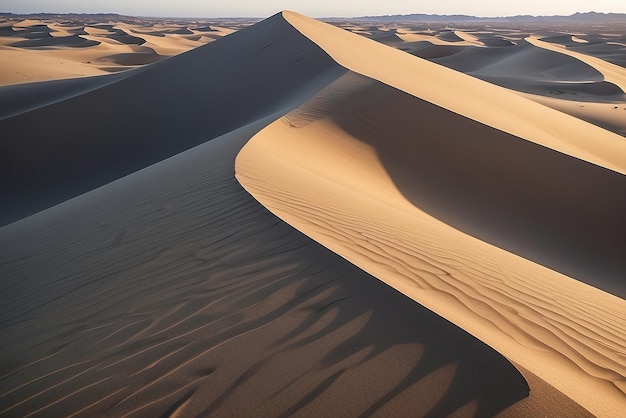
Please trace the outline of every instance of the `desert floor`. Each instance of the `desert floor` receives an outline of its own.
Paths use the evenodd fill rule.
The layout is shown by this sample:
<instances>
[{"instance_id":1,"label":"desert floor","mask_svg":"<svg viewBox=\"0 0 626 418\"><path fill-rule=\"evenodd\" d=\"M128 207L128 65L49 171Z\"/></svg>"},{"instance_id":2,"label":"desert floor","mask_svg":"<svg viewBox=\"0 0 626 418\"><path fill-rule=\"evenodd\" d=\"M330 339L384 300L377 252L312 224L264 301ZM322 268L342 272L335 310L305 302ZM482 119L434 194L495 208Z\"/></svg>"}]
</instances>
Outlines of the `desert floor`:
<instances>
[{"instance_id":1,"label":"desert floor","mask_svg":"<svg viewBox=\"0 0 626 418\"><path fill-rule=\"evenodd\" d=\"M208 21L73 18L7 19L0 25L0 171L0 340L0 415L5 416L537 416L619 416L626 408L626 101L626 34L617 27L513 25L457 25L321 21L284 11L259 22L236 20Z\"/></svg>"}]
</instances>

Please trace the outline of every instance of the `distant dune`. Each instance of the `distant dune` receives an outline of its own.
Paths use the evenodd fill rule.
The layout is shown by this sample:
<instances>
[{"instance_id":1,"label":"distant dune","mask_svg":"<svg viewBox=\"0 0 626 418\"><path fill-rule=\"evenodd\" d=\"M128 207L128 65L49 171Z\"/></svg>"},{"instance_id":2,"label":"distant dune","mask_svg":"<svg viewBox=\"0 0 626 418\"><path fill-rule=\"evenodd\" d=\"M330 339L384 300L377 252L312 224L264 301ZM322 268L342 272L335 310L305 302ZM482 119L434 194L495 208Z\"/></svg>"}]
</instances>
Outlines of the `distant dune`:
<instances>
[{"instance_id":1,"label":"distant dune","mask_svg":"<svg viewBox=\"0 0 626 418\"><path fill-rule=\"evenodd\" d=\"M626 256L626 143L618 128L603 126L611 118L558 110L566 98L549 96L555 85L566 84L603 116L609 103L622 101L624 68L558 45L561 40L508 31L506 37L457 29L435 33L429 29L350 25L350 32L291 12L284 12L226 35L213 27L142 27L137 23L67 27L61 37L101 43L72 47L69 42L55 52L113 48L97 62L140 67L107 75L3 86L0 90L1 169L0 298L0 416L20 416L619 416L626 407ZM54 23L23 22L25 49L53 46ZM188 44L209 42L167 59L157 58L179 48L175 37L188 37ZM414 56L426 51L443 65ZM217 31L214 43L201 38Z\"/></svg>"},{"instance_id":2,"label":"distant dune","mask_svg":"<svg viewBox=\"0 0 626 418\"><path fill-rule=\"evenodd\" d=\"M205 19L198 22L144 20L116 15L51 15L41 14L23 19L18 16L8 15L4 20L0 17L0 59L4 62L0 67L0 85L99 75L126 70L154 62L189 50L220 38L251 23L243 20L233 20L228 22L214 21L211 27ZM225 22L229 27L220 26Z\"/></svg>"},{"instance_id":3,"label":"distant dune","mask_svg":"<svg viewBox=\"0 0 626 418\"><path fill-rule=\"evenodd\" d=\"M499 22L489 23L480 21L451 23L387 22L372 26L371 22L334 22L338 26L426 59L520 93L532 100L592 123L626 137L626 82L623 69L626 65L626 35L619 25L608 20L603 23L581 18L563 22L538 19L525 23Z\"/></svg>"}]
</instances>

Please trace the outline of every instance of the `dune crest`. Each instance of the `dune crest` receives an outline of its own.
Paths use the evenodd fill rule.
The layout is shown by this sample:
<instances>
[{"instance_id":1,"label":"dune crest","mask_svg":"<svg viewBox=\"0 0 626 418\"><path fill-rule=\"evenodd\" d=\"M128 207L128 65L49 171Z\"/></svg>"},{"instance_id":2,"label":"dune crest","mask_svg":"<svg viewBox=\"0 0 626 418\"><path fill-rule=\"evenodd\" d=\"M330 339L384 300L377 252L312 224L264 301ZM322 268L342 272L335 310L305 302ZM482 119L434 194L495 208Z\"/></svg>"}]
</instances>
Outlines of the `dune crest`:
<instances>
[{"instance_id":1,"label":"dune crest","mask_svg":"<svg viewBox=\"0 0 626 418\"><path fill-rule=\"evenodd\" d=\"M0 195L3 199L0 225L0 415L15 416L500 416L613 416L624 409L626 301L532 262L536 257L614 273L622 271L620 223L624 202L610 197L611 190L623 188L622 148L600 130L552 111L536 128L523 122L544 108L497 87L355 37L287 11L192 51L127 72L99 77L7 86L0 88ZM197 42L215 40L234 28L204 25L57 24L23 21L18 41L12 22L0 27L0 41L51 45L64 40L83 51L105 52L111 71L177 48L167 40ZM468 42L447 28L434 35L448 43ZM593 144L569 133L579 129L597 137ZM530 260L503 250L511 247L528 252ZM620 280L595 284L614 287L621 294ZM550 126L550 117L574 127ZM522 115L507 107L510 100L521 107ZM380 37L398 40L395 29Z\"/></svg>"},{"instance_id":2,"label":"dune crest","mask_svg":"<svg viewBox=\"0 0 626 418\"><path fill-rule=\"evenodd\" d=\"M427 23L416 23L409 27L397 29L384 25L371 28L370 32L364 33L353 26L339 25L351 31L406 52L511 90L529 99L594 124L622 136L626 136L626 98L623 80L626 74L623 62L625 56L623 45L610 40L614 38L618 39L621 35L611 34L611 30L621 31L616 27L576 27L555 31L549 26L527 26L524 32L517 29L515 24L504 25L499 29L488 25L474 24L453 31L457 38L467 39L446 41L452 28L441 25L432 30ZM584 29L598 33L586 35Z\"/></svg>"},{"instance_id":3,"label":"dune crest","mask_svg":"<svg viewBox=\"0 0 626 418\"><path fill-rule=\"evenodd\" d=\"M571 56L595 68L603 74L606 80L617 85L622 91L626 93L626 69L596 57L574 51L558 45L544 41L535 36L527 37L527 41L536 46L563 54Z\"/></svg>"},{"instance_id":4,"label":"dune crest","mask_svg":"<svg viewBox=\"0 0 626 418\"><path fill-rule=\"evenodd\" d=\"M321 50L288 24L278 25L266 21L236 32L219 42L213 42L183 54L132 71L100 78L60 81L40 86L27 84L0 88L0 92L8 90L9 102L0 101L0 113L8 106L8 116L0 119L0 128L7 136L0 144L0 173L5 181L0 183L0 192L5 200L0 217L1 225L34 213L95 188L235 129L276 108L278 100L297 100L301 93L333 80L345 72ZM25 101L22 113L12 114L13 104L32 93L31 98ZM116 123L102 123L102 114L94 109L94 104L106 105L106 118ZM85 94L64 96L74 89L82 90ZM278 87L271 87L276 79L282 81ZM206 121L209 114L218 122ZM36 102L47 105L30 108ZM256 96L250 96L249 91L256 91ZM55 141L49 140L52 131Z\"/></svg>"},{"instance_id":5,"label":"dune crest","mask_svg":"<svg viewBox=\"0 0 626 418\"><path fill-rule=\"evenodd\" d=\"M342 77L348 72L334 62L278 15L227 39L118 81L20 115L56 115L63 124L77 117L89 118L94 97L110 98L99 103L102 114L117 117L117 104L133 86L162 93L153 97L153 110L163 109L179 116L169 121L180 133L186 120L161 84L182 77L189 85L177 84L190 105L204 109L212 140L0 229L0 311L3 360L0 364L0 414L14 416L42 414L54 416L278 416L371 415L396 416L472 414L489 417L500 413L511 416L527 409L555 414L555 406L574 415L586 415L582 408L550 387L544 392L552 402L533 402L526 380L507 359L485 344L291 228L253 199L234 178L234 158L247 140L266 125L284 116L300 127L315 121L326 111L349 101L353 90L370 84L360 77ZM235 51L247 57L257 73L238 98L257 98L248 113L232 91L244 81L232 74L243 69ZM151 144L179 143L184 136L163 130L152 131ZM306 112L290 113L330 84L346 88L308 103ZM83 139L82 130L66 130L63 139L52 134L51 143ZM78 100L81 105L74 113L59 112L57 105ZM126 126L145 129L141 121L129 119ZM140 141L132 135L125 135L123 141ZM214 78L206 80L207 62ZM224 116L238 112L236 122ZM200 92L189 91L189 86L201 86ZM227 131L214 139L210 132ZM221 57L219 72L213 63ZM86 176L89 168L75 173ZM211 100L222 105L210 108ZM68 167L77 162L68 157Z\"/></svg>"},{"instance_id":6,"label":"dune crest","mask_svg":"<svg viewBox=\"0 0 626 418\"><path fill-rule=\"evenodd\" d=\"M70 78L103 75L135 68L179 54L221 38L251 23L247 21L233 21L231 28L197 22L171 21L164 22L152 19L126 19L118 16L119 21L109 21L106 17L97 15L85 15L79 17L75 16L56 22L52 17L42 20L18 20L14 18L1 22L0 33L0 86Z\"/></svg>"},{"instance_id":7,"label":"dune crest","mask_svg":"<svg viewBox=\"0 0 626 418\"><path fill-rule=\"evenodd\" d=\"M474 335L558 389L596 415L615 416L626 406L624 348L626 341L626 301L472 237L435 218L418 207L426 195L429 211L436 217L458 221L464 213L444 214L449 198L439 193L456 184L491 183L505 192L509 180L528 181L533 167L514 167L510 178L498 178L498 172L506 173L516 158L545 158L547 165L539 169L539 182L530 185L542 190L541 178L562 181L552 165L571 167L583 177L597 172L596 181L610 181L609 193L600 192L601 205L614 204L602 228L615 228L603 249L609 251L615 271L624 267L618 255L623 247L625 200L612 192L626 188L626 143L617 135L520 97L508 91L291 12L283 12L287 21L351 71L308 103L260 132L243 149L236 159L236 175L241 184L268 209L315 240ZM471 190L459 203L488 200L475 212L492 209L483 225L508 224L508 210L515 209L516 201L472 194ZM539 211L534 220L517 213L532 231L535 220L548 226L560 216ZM564 232L537 230L533 232L557 239ZM578 186L564 190L566 200L576 195ZM580 232L595 234L594 226L582 226ZM456 174L455 163L470 163ZM542 201L519 200L520 207ZM585 247L582 235L573 240ZM579 229L573 217L568 225ZM586 222L600 219L593 214ZM461 187L455 193L467 192Z\"/></svg>"},{"instance_id":8,"label":"dune crest","mask_svg":"<svg viewBox=\"0 0 626 418\"><path fill-rule=\"evenodd\" d=\"M619 136L572 117L563 117L562 113L545 107L529 104L528 100L505 90L449 69L442 69L435 64L422 60L327 24L292 12L284 12L284 17L302 33L317 44L342 66L462 115L539 144L621 173L626 175L626 162L622 156L626 154L626 142ZM381 53L387 61L383 67L374 57ZM555 130L554 117L565 121ZM428 83L418 83L424 74L428 74ZM525 120L532 120L533 124L524 123ZM589 137L595 140L590 144Z\"/></svg>"}]
</instances>

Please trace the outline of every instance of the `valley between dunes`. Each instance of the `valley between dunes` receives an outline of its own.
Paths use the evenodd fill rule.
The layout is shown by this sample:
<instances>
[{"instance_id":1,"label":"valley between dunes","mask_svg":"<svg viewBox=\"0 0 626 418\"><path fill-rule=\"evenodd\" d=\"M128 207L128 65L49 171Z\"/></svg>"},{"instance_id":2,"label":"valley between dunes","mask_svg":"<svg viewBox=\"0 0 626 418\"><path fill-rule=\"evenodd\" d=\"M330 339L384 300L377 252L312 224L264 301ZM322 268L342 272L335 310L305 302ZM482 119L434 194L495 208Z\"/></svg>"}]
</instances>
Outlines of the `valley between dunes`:
<instances>
[{"instance_id":1,"label":"valley between dunes","mask_svg":"<svg viewBox=\"0 0 626 418\"><path fill-rule=\"evenodd\" d=\"M619 416L626 407L626 142L619 123L609 130L612 116L578 116L545 92L566 74L555 71L539 81L522 68L509 82L501 77L509 58L484 52L490 62L472 76L453 69L463 64L460 52L441 65L328 24L286 11L173 57L112 75L0 86L1 173L0 284L0 416L513 416ZM573 64L573 79L597 78L585 92L603 115L610 100L622 100L625 69L596 58L564 54L538 38L529 38L510 52L532 58L549 51L554 68ZM458 31L466 47L485 42ZM408 34L408 41L423 42L425 35ZM481 57L482 51L471 50L464 55ZM121 28L110 26L107 37Z\"/></svg>"}]
</instances>

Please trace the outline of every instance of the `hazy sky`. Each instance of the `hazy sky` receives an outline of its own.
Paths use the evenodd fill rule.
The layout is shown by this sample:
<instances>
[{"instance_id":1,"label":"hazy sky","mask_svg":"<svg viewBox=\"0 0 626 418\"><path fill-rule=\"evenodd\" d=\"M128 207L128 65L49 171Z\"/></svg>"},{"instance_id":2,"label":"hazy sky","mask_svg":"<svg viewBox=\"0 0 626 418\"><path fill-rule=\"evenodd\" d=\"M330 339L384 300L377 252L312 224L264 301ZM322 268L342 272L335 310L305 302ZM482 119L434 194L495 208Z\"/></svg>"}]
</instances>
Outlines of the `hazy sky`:
<instances>
[{"instance_id":1,"label":"hazy sky","mask_svg":"<svg viewBox=\"0 0 626 418\"><path fill-rule=\"evenodd\" d=\"M504 0L499 1L487 0L356 0L226 0L222 1L200 0L171 0L167 1L149 0L2 0L0 4L0 12L28 13L45 12L72 12L93 13L108 12L140 16L197 17L266 17L285 9L294 10L312 17L345 17L371 15L422 13L435 14L467 14L481 16L499 16L523 14L540 15L568 15L579 11L616 12L626 13L626 0L528 0L511 2Z\"/></svg>"}]
</instances>

